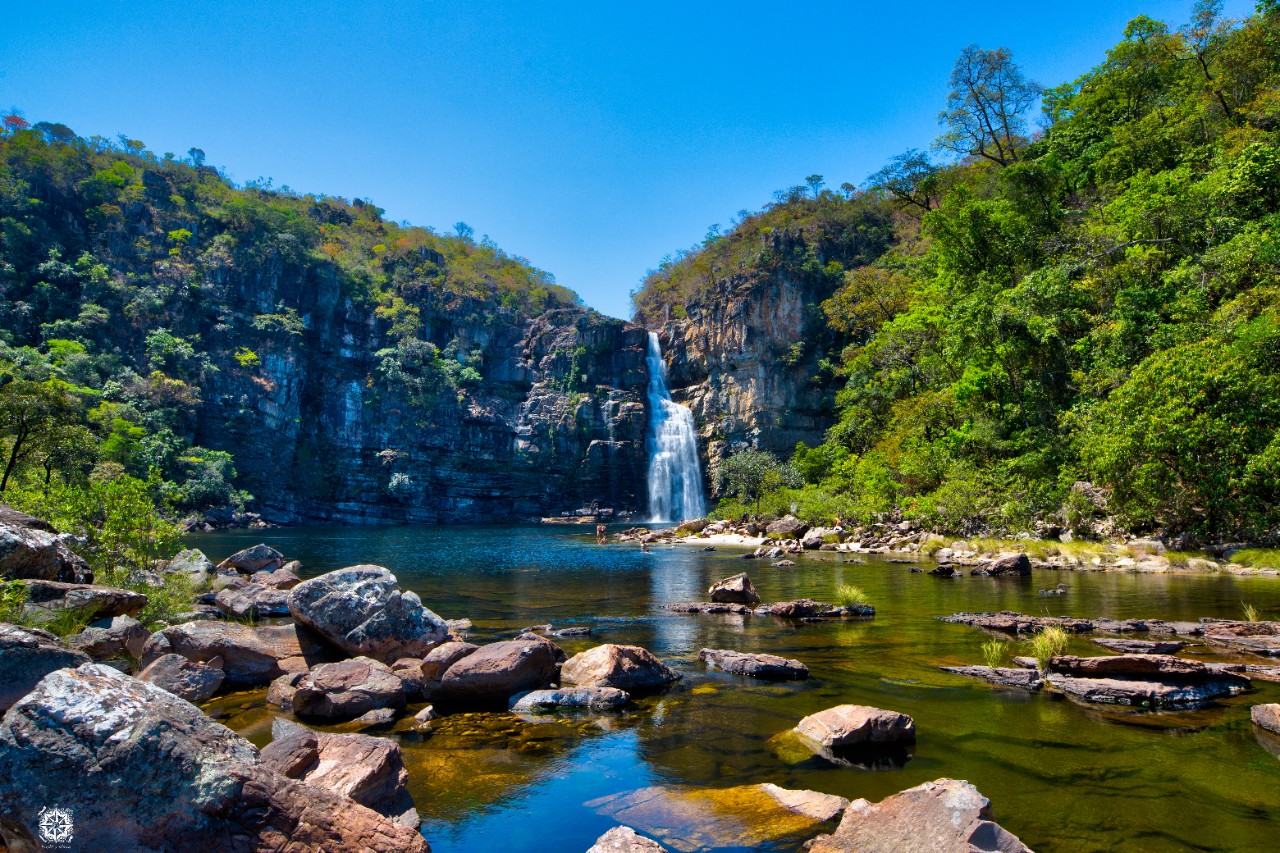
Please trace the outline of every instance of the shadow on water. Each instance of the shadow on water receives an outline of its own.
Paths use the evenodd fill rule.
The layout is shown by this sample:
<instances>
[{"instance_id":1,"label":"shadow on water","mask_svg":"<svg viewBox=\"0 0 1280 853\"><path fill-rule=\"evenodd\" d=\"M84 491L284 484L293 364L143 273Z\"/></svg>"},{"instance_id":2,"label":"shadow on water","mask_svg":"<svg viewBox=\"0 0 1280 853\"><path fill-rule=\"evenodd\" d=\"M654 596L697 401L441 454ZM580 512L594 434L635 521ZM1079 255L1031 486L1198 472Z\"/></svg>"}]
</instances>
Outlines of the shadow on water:
<instances>
[{"instance_id":1,"label":"shadow on water","mask_svg":"<svg viewBox=\"0 0 1280 853\"><path fill-rule=\"evenodd\" d=\"M684 681L666 694L644 698L624 714L526 722L506 713L442 717L428 737L400 735L427 838L438 852L582 850L625 815L653 822L672 849L734 849L733 830L759 850L793 851L820 828L765 821L736 831L732 812L756 812L746 786L764 782L874 800L942 775L968 779L993 801L996 818L1037 850L1274 850L1280 829L1280 747L1255 735L1248 708L1257 702L1280 701L1280 684L1256 681L1257 691L1204 710L1174 714L1135 714L998 688L939 671L936 666L981 662L986 633L935 619L958 610L1010 610L1046 615L1165 618L1238 617L1242 600L1267 610L1280 606L1280 583L1271 578L1040 572L1030 580L971 577L942 580L870 556L848 561L829 554L802 558L793 569L736 559L740 551L658 547L649 555L623 545L598 546L579 529L533 527L403 527L395 528L308 528L218 533L189 537L215 559L263 540L302 562L307 576L365 561L385 565L442 617L473 619L477 642L502 638L527 625L588 626L593 635L560 641L570 655L603 641L643 645L684 672ZM795 751L781 736L806 714L847 701L911 713L919 734L909 762L872 772ZM830 600L837 584L861 586L878 609L875 620L799 624L770 618L673 614L660 609L666 603L703 598L711 582L745 569L767 602L805 597ZM813 672L806 682L765 683L707 670L696 657L702 647L768 652L802 660ZM259 743L269 739L269 715L259 692L216 700L227 724ZM1104 653L1083 638L1071 639L1072 654ZM1037 590L1063 581L1069 586L1062 596L1039 596Z\"/></svg>"}]
</instances>

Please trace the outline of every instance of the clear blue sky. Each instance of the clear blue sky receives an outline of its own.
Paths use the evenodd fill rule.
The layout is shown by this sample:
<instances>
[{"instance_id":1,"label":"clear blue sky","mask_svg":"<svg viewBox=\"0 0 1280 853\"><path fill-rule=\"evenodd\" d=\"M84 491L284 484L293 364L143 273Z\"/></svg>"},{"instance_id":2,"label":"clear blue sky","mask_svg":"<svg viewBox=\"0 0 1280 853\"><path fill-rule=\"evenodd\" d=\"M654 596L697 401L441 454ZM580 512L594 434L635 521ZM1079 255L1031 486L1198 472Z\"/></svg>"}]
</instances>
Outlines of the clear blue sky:
<instances>
[{"instance_id":1,"label":"clear blue sky","mask_svg":"<svg viewBox=\"0 0 1280 853\"><path fill-rule=\"evenodd\" d=\"M711 223L727 224L737 211L762 207L775 191L821 173L830 185L861 181L895 153L931 142L953 59L967 43L1010 47L1031 78L1052 86L1097 65L1129 19L1142 13L1181 25L1191 0L1089 0L996 7L950 2L549 2L225 2L4 2L0 58L0 106L18 105L31 121L61 121L83 136L125 133L161 153L199 147L237 181L264 176L298 190L372 199L392 218L448 230L460 220L552 273L604 313L629 317L629 292L665 254L700 241ZM1227 15L1251 12L1252 0L1227 0Z\"/></svg>"}]
</instances>

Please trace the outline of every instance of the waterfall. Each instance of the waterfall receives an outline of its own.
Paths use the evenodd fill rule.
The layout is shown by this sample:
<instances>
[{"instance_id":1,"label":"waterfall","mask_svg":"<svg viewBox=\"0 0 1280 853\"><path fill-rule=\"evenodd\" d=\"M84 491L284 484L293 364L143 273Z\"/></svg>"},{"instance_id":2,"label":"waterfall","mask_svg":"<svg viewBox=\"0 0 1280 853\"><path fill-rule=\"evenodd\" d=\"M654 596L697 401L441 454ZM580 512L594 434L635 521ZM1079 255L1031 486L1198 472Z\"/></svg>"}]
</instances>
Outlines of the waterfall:
<instances>
[{"instance_id":1,"label":"waterfall","mask_svg":"<svg viewBox=\"0 0 1280 853\"><path fill-rule=\"evenodd\" d=\"M693 414L688 408L672 401L666 382L666 367L657 333L650 332L648 336L647 364L649 373L648 398L650 412L648 486L650 520L660 522L675 522L703 517L706 513Z\"/></svg>"}]
</instances>

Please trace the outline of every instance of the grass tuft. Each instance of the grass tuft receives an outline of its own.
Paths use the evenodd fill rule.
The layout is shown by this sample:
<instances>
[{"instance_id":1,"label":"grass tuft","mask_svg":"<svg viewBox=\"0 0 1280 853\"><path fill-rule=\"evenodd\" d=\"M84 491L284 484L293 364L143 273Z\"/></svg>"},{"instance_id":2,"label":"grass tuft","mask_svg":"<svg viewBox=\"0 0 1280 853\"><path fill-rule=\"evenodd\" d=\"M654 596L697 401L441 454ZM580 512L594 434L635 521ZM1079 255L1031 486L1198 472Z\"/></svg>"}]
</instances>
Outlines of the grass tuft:
<instances>
[{"instance_id":1,"label":"grass tuft","mask_svg":"<svg viewBox=\"0 0 1280 853\"><path fill-rule=\"evenodd\" d=\"M841 584L836 587L835 594L835 600L837 604L842 607L847 607L867 605L870 601L865 591L858 587L847 584Z\"/></svg>"},{"instance_id":2,"label":"grass tuft","mask_svg":"<svg viewBox=\"0 0 1280 853\"><path fill-rule=\"evenodd\" d=\"M983 643L981 647L984 661L987 666L994 669L1002 666L1004 662L1008 645L1007 642L994 638Z\"/></svg>"},{"instance_id":3,"label":"grass tuft","mask_svg":"<svg viewBox=\"0 0 1280 853\"><path fill-rule=\"evenodd\" d=\"M1042 672L1047 671L1050 660L1054 657L1062 654L1066 649L1069 637L1065 629L1055 625L1046 627L1028 641L1028 646L1031 656L1035 658Z\"/></svg>"}]
</instances>

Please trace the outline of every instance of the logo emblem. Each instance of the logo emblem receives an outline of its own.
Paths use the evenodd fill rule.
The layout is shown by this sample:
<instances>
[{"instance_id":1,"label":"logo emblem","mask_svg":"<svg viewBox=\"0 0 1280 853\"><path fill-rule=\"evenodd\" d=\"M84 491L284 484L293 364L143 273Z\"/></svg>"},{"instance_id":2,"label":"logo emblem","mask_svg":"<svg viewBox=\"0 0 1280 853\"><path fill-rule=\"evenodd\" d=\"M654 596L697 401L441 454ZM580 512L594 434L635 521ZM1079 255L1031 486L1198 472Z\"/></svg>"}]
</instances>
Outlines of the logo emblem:
<instances>
[{"instance_id":1,"label":"logo emblem","mask_svg":"<svg viewBox=\"0 0 1280 853\"><path fill-rule=\"evenodd\" d=\"M39 814L38 831L41 841L53 845L65 845L70 843L74 836L73 810L57 807L44 807Z\"/></svg>"}]
</instances>

